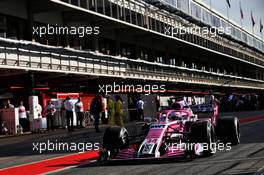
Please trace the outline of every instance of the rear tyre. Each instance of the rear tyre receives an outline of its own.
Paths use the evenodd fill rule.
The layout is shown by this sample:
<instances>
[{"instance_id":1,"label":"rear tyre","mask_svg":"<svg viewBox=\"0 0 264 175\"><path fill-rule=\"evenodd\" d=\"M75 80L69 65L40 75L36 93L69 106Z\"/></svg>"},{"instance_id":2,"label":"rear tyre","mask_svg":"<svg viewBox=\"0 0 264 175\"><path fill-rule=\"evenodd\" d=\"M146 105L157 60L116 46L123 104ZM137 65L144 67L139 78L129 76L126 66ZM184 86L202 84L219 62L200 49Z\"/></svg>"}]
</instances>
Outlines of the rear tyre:
<instances>
[{"instance_id":1,"label":"rear tyre","mask_svg":"<svg viewBox=\"0 0 264 175\"><path fill-rule=\"evenodd\" d=\"M103 148L110 149L124 149L129 147L129 143L128 134L127 130L123 127L113 126L115 127L110 127L106 129L104 134L103 137Z\"/></svg>"},{"instance_id":2,"label":"rear tyre","mask_svg":"<svg viewBox=\"0 0 264 175\"><path fill-rule=\"evenodd\" d=\"M222 139L227 142L230 142L232 146L233 145L236 145L240 143L240 130L239 121L237 117L231 116L225 116L227 117L222 117L217 120L216 130L217 132L217 136L221 139Z\"/></svg>"}]
</instances>

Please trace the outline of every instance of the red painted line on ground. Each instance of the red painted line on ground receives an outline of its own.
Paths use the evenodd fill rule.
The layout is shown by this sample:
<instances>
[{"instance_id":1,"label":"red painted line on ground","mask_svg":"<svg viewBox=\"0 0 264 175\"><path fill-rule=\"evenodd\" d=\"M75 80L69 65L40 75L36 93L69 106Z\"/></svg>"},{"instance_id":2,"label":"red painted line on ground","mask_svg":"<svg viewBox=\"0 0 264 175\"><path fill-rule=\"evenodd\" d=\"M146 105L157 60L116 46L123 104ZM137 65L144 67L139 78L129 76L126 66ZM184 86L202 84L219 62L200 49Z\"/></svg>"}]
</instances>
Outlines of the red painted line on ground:
<instances>
[{"instance_id":1,"label":"red painted line on ground","mask_svg":"<svg viewBox=\"0 0 264 175\"><path fill-rule=\"evenodd\" d=\"M52 159L41 161L34 163L18 166L16 166L0 170L0 175L32 175L41 174L61 169L72 166L75 166L83 163L90 160L94 159L98 157L98 152L96 151L91 151L89 152L79 153Z\"/></svg>"},{"instance_id":2,"label":"red painted line on ground","mask_svg":"<svg viewBox=\"0 0 264 175\"><path fill-rule=\"evenodd\" d=\"M261 115L257 116L250 117L239 119L239 120L241 124L246 123L254 122L257 121L264 120L264 115Z\"/></svg>"}]
</instances>

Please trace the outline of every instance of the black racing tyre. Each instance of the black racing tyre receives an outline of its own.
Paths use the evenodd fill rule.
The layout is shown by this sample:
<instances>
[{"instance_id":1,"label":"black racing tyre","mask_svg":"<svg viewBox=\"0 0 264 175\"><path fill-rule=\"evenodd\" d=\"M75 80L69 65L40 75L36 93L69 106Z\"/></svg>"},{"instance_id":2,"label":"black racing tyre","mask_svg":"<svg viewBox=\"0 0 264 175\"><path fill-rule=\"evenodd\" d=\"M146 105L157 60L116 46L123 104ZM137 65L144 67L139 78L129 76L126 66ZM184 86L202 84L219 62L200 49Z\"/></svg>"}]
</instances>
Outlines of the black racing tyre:
<instances>
[{"instance_id":1,"label":"black racing tyre","mask_svg":"<svg viewBox=\"0 0 264 175\"><path fill-rule=\"evenodd\" d=\"M233 116L224 116L226 117L222 117L217 120L216 131L217 137L223 140L231 143L231 145L236 145L240 143L240 127L238 118Z\"/></svg>"},{"instance_id":2,"label":"black racing tyre","mask_svg":"<svg viewBox=\"0 0 264 175\"><path fill-rule=\"evenodd\" d=\"M191 125L194 123L191 121L186 121L185 124L185 131L188 132L190 131Z\"/></svg>"},{"instance_id":3,"label":"black racing tyre","mask_svg":"<svg viewBox=\"0 0 264 175\"><path fill-rule=\"evenodd\" d=\"M211 147L215 144L211 144L214 142L214 138L215 132L214 134L214 129L209 121L197 121L191 125L189 138L191 143L202 143L203 145L207 145L206 147L204 146L204 148L209 148L208 149L203 151L203 155L206 156L210 156L215 152L215 148Z\"/></svg>"},{"instance_id":4,"label":"black racing tyre","mask_svg":"<svg viewBox=\"0 0 264 175\"><path fill-rule=\"evenodd\" d=\"M129 144L128 134L127 130L123 127L114 126L112 127L108 127L105 131L104 135L103 136L103 148L112 149L123 149L128 148Z\"/></svg>"},{"instance_id":5,"label":"black racing tyre","mask_svg":"<svg viewBox=\"0 0 264 175\"><path fill-rule=\"evenodd\" d=\"M144 123L141 128L141 133L139 134L146 135L147 135L149 131L151 123Z\"/></svg>"}]
</instances>

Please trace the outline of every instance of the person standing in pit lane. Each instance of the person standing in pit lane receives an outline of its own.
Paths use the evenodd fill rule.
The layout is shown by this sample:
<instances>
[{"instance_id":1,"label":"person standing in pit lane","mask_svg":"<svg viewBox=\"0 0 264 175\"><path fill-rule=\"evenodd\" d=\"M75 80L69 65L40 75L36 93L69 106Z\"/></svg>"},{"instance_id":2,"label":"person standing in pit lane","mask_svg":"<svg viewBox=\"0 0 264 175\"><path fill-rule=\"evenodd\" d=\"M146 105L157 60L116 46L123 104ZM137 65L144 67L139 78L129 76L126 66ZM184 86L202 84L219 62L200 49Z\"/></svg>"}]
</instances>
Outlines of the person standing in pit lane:
<instances>
[{"instance_id":1,"label":"person standing in pit lane","mask_svg":"<svg viewBox=\"0 0 264 175\"><path fill-rule=\"evenodd\" d=\"M143 100L139 98L139 99L136 104L138 117L137 116L138 121L144 120L144 104Z\"/></svg>"},{"instance_id":2,"label":"person standing in pit lane","mask_svg":"<svg viewBox=\"0 0 264 175\"><path fill-rule=\"evenodd\" d=\"M108 98L107 109L108 115L109 117L108 122L110 126L114 126L115 124L115 113L114 102L111 95L109 95Z\"/></svg>"},{"instance_id":3,"label":"person standing in pit lane","mask_svg":"<svg viewBox=\"0 0 264 175\"><path fill-rule=\"evenodd\" d=\"M5 107L7 109L13 109L14 107L13 103L12 105L10 101L11 100L7 100L7 103Z\"/></svg>"},{"instance_id":4,"label":"person standing in pit lane","mask_svg":"<svg viewBox=\"0 0 264 175\"><path fill-rule=\"evenodd\" d=\"M27 118L25 106L23 105L23 101L21 101L19 107L19 123L22 127L24 132L27 131L29 131L29 122Z\"/></svg>"},{"instance_id":5,"label":"person standing in pit lane","mask_svg":"<svg viewBox=\"0 0 264 175\"><path fill-rule=\"evenodd\" d=\"M77 126L79 127L83 127L83 124L82 124L84 116L84 109L83 102L82 102L80 97L79 97L77 102L75 104L76 113L77 117Z\"/></svg>"},{"instance_id":6,"label":"person standing in pit lane","mask_svg":"<svg viewBox=\"0 0 264 175\"><path fill-rule=\"evenodd\" d=\"M42 118L42 106L38 103L37 105L37 109L38 117L41 118Z\"/></svg>"},{"instance_id":7,"label":"person standing in pit lane","mask_svg":"<svg viewBox=\"0 0 264 175\"><path fill-rule=\"evenodd\" d=\"M54 105L53 106L51 99L48 103L47 108L46 106L46 110L47 126L47 130L54 130L54 124L53 126L54 120L54 115L56 111L56 109Z\"/></svg>"},{"instance_id":8,"label":"person standing in pit lane","mask_svg":"<svg viewBox=\"0 0 264 175\"><path fill-rule=\"evenodd\" d=\"M68 131L73 131L74 129L73 123L73 119L74 105L69 96L67 96L64 106L66 111L67 125Z\"/></svg>"},{"instance_id":9,"label":"person standing in pit lane","mask_svg":"<svg viewBox=\"0 0 264 175\"><path fill-rule=\"evenodd\" d=\"M108 122L108 117L106 115L106 108L107 104L106 106L106 101L105 101L103 96L101 94L100 97L100 101L102 105L101 114L101 120L103 124L107 124Z\"/></svg>"},{"instance_id":10,"label":"person standing in pit lane","mask_svg":"<svg viewBox=\"0 0 264 175\"><path fill-rule=\"evenodd\" d=\"M62 126L65 128L67 128L67 119L66 114L65 103L66 99L64 99L61 103L60 114L62 122Z\"/></svg>"},{"instance_id":11,"label":"person standing in pit lane","mask_svg":"<svg viewBox=\"0 0 264 175\"><path fill-rule=\"evenodd\" d=\"M99 128L100 114L101 110L102 112L102 104L100 98L101 98L100 95L97 95L92 101L90 108L90 111L94 118L94 124L96 132L97 133L101 132L100 131Z\"/></svg>"},{"instance_id":12,"label":"person standing in pit lane","mask_svg":"<svg viewBox=\"0 0 264 175\"><path fill-rule=\"evenodd\" d=\"M122 127L124 126L123 117L124 114L123 109L123 105L122 98L118 95L116 96L115 97L115 101L116 99L115 106L115 119L116 125Z\"/></svg>"}]
</instances>

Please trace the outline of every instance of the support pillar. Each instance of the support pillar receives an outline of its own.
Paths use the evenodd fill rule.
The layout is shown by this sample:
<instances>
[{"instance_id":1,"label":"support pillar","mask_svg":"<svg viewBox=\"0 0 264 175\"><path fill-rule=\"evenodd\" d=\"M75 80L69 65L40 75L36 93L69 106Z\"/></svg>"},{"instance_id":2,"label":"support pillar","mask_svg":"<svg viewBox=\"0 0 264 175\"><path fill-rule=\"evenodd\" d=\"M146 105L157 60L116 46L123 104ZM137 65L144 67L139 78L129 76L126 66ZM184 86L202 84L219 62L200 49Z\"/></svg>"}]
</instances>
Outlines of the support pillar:
<instances>
[{"instance_id":1,"label":"support pillar","mask_svg":"<svg viewBox=\"0 0 264 175\"><path fill-rule=\"evenodd\" d=\"M134 43L136 43L135 50L135 59L140 59L140 43L139 45L140 42L138 37L136 35L135 38L136 42Z\"/></svg>"},{"instance_id":2,"label":"support pillar","mask_svg":"<svg viewBox=\"0 0 264 175\"><path fill-rule=\"evenodd\" d=\"M27 28L26 37L25 36L26 40L30 41L34 41L33 34L33 29L34 19L32 5L32 0L28 0L26 1L27 5L27 24L26 22L27 27L25 28Z\"/></svg>"},{"instance_id":3,"label":"support pillar","mask_svg":"<svg viewBox=\"0 0 264 175\"><path fill-rule=\"evenodd\" d=\"M97 53L99 52L99 40L97 35L93 35L92 38L92 50Z\"/></svg>"},{"instance_id":4,"label":"support pillar","mask_svg":"<svg viewBox=\"0 0 264 175\"><path fill-rule=\"evenodd\" d=\"M115 37L116 35L115 40L115 48L116 56L121 56L120 40L120 35L118 30L115 30Z\"/></svg>"}]
</instances>

